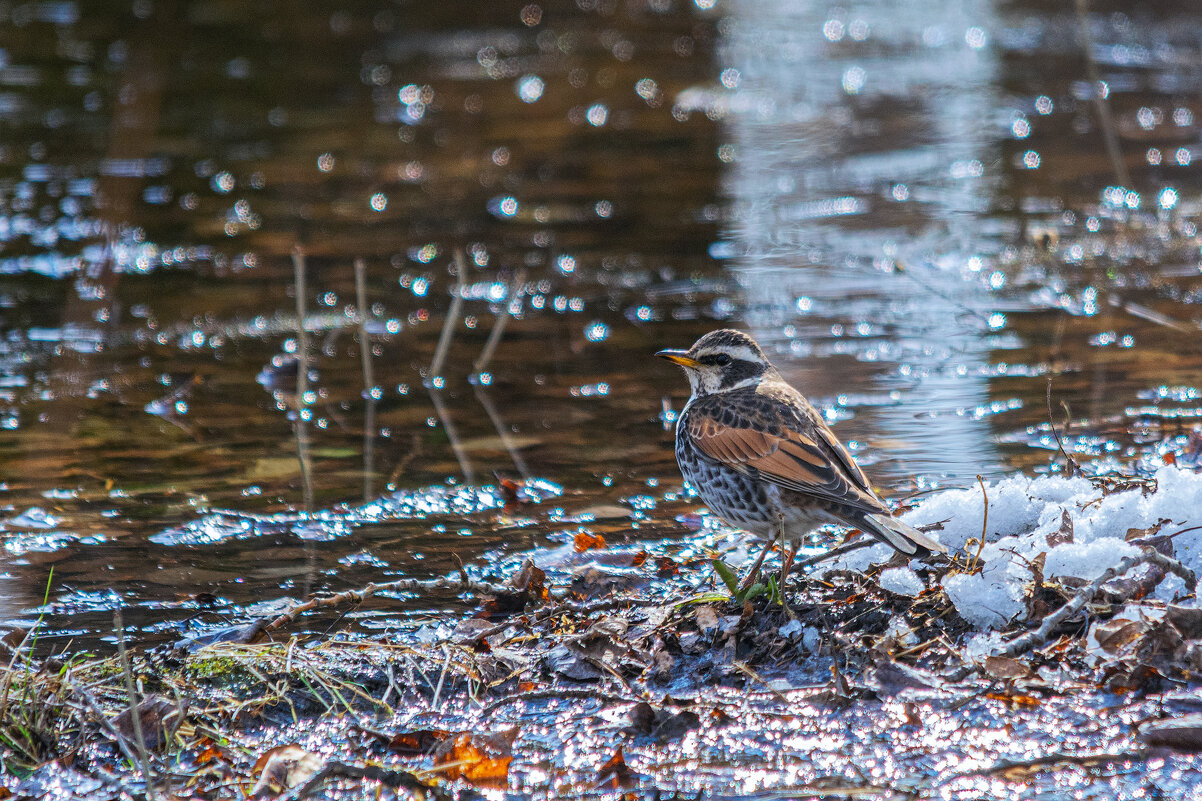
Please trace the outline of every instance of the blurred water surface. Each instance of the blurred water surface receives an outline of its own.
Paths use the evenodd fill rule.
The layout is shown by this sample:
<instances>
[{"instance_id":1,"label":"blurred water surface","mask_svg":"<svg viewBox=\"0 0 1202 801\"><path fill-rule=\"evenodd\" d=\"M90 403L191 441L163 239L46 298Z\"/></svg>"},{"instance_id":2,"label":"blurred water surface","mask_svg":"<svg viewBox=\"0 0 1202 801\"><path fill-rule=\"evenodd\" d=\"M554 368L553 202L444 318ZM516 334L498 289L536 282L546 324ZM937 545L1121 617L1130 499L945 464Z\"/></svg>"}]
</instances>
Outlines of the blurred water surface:
<instances>
[{"instance_id":1,"label":"blurred water surface","mask_svg":"<svg viewBox=\"0 0 1202 801\"><path fill-rule=\"evenodd\" d=\"M1189 434L1200 411L1198 177L1201 15L1172 3L1098 5L1084 14L1027 2L813 4L663 0L431 4L363 0L334 11L259 3L138 1L101 8L74 2L0 3L0 527L0 624L27 625L43 613L56 643L105 636L119 601L132 628L174 635L198 614L197 593L212 594L220 609L401 573L426 575L565 537L594 520L619 518L607 537L685 537L692 523L672 458L670 420L687 395L682 377L649 354L723 325L748 327L825 413L878 483L894 496L1051 466L1057 457L1045 398L1049 376L1065 445L1101 471L1198 458ZM527 520L498 526L494 473L549 481ZM304 253L308 389L297 424L297 305L293 256ZM429 371L448 313L452 335L438 376ZM488 364L476 365L500 319L506 327ZM309 447L310 519L297 431ZM371 357L365 384L361 321ZM364 269L361 314L354 262Z\"/></svg>"}]
</instances>

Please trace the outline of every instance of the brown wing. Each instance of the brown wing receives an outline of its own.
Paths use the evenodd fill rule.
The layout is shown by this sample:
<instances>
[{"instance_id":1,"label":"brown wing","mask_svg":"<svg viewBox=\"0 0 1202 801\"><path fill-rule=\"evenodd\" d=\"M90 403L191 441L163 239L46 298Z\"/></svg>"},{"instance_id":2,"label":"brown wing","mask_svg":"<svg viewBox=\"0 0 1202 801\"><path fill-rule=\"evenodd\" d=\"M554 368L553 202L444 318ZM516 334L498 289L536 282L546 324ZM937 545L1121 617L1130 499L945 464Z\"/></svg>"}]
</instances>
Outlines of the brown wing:
<instances>
[{"instance_id":1,"label":"brown wing","mask_svg":"<svg viewBox=\"0 0 1202 801\"><path fill-rule=\"evenodd\" d=\"M691 405L684 421L686 434L702 454L734 470L759 477L782 488L840 503L851 509L871 514L890 513L871 489L866 476L812 408L789 388L789 396L759 392L748 389L698 399Z\"/></svg>"}]
</instances>

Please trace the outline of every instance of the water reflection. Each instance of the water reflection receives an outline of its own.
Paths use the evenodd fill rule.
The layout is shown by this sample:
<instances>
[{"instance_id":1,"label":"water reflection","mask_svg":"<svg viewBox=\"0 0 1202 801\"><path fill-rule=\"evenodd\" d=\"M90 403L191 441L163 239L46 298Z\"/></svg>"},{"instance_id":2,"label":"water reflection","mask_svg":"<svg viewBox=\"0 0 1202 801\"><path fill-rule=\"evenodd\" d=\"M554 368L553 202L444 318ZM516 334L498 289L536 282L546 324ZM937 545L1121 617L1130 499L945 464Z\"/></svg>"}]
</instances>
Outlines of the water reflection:
<instances>
[{"instance_id":1,"label":"water reflection","mask_svg":"<svg viewBox=\"0 0 1202 801\"><path fill-rule=\"evenodd\" d=\"M456 562L529 546L573 513L635 497L669 508L626 536L679 535L669 421L686 394L677 374L648 356L720 325L748 325L821 408L876 480L896 491L1049 466L1045 377L1072 411L1068 445L1123 470L1196 453L1187 392L1202 385L1197 347L1198 181L1192 168L1199 128L1197 13L1174 8L1167 23L1106 5L1084 16L1100 81L1091 86L1075 13L1034 4L868 4L842 9L783 3L549 2L480 6L466 23L458 9L379 1L347 11L274 12L248 3L136 3L119 13L67 2L0 5L0 309L0 501L8 585L26 610L36 605L51 561L74 616L53 621L61 628L106 626L112 594L146 606L125 619L164 626L163 595L212 590L237 602L293 591L300 575L338 586L378 572L447 572ZM468 472L482 485L501 475L542 477L565 487L560 514L533 512L523 531L423 517L363 519L358 510L462 493ZM1117 178L1094 109L1104 89L1131 184ZM314 519L294 526L308 499L292 421L306 410ZM308 262L298 310L291 255L299 244ZM308 393L297 403L298 356L305 353ZM39 510L57 522L45 529L30 523ZM444 330L443 364L431 369ZM89 618L78 599L99 599Z\"/></svg>"},{"instance_id":2,"label":"water reflection","mask_svg":"<svg viewBox=\"0 0 1202 801\"><path fill-rule=\"evenodd\" d=\"M865 414L840 428L888 451L891 462L877 473L960 483L1002 464L991 440L992 422L971 411L989 404L989 382L977 368L1000 343L990 319L998 304L987 279L1004 231L980 225L1001 179L996 164L1000 131L981 125L982 116L997 104L998 60L986 40L999 23L989 4L872 3L847 9L759 1L727 21L723 52L731 137L732 251L748 302L750 323L796 367L788 372L807 392L845 411ZM883 395L883 402L845 403L847 392Z\"/></svg>"}]
</instances>

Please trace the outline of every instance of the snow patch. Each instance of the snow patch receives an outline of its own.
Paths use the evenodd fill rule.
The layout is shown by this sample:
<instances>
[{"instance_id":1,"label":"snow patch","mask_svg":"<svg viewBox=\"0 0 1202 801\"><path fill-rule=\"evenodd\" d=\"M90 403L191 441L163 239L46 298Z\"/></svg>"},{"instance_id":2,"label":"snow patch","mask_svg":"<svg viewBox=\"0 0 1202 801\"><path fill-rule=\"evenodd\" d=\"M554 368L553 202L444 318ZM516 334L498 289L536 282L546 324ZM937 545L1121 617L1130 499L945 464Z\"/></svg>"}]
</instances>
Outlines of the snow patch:
<instances>
[{"instance_id":1,"label":"snow patch","mask_svg":"<svg viewBox=\"0 0 1202 801\"><path fill-rule=\"evenodd\" d=\"M922 581L915 572L908 567L900 567L885 570L879 575L878 582L882 588L895 593L912 597L917 595L925 588Z\"/></svg>"},{"instance_id":2,"label":"snow patch","mask_svg":"<svg viewBox=\"0 0 1202 801\"><path fill-rule=\"evenodd\" d=\"M1088 543L1066 543L1057 546L1048 551L1044 568L1045 577L1073 577L1092 581L1107 570L1118 565L1123 559L1140 553L1140 549L1126 542L1112 538L1104 538Z\"/></svg>"},{"instance_id":3,"label":"snow patch","mask_svg":"<svg viewBox=\"0 0 1202 801\"><path fill-rule=\"evenodd\" d=\"M1004 575L989 579L982 573L970 574L959 573L945 576L942 585L959 614L968 622L980 629L1002 628L1024 611L1019 588L1006 581Z\"/></svg>"},{"instance_id":4,"label":"snow patch","mask_svg":"<svg viewBox=\"0 0 1202 801\"><path fill-rule=\"evenodd\" d=\"M1202 474L1170 465L1155 472L1156 491L1148 492L1140 488L1106 494L1086 478L1012 476L981 488L947 491L929 496L903 518L914 527L941 522L940 539L951 548L976 554L983 531L986 543L979 553L985 564L979 575L956 574L945 577L942 585L961 615L979 629L990 630L1025 614L1023 599L1033 578L1031 566L1041 554L1046 554L1043 571L1046 578L1069 577L1091 581L1140 549L1126 540L1154 534L1178 534L1172 540L1174 557L1197 573L1202 574L1202 531L1181 531L1202 522ZM1171 575L1154 590L1156 599L1171 600L1185 591L1182 581ZM1066 514L1072 527L1062 525ZM985 497L988 501L988 519L985 515Z\"/></svg>"}]
</instances>

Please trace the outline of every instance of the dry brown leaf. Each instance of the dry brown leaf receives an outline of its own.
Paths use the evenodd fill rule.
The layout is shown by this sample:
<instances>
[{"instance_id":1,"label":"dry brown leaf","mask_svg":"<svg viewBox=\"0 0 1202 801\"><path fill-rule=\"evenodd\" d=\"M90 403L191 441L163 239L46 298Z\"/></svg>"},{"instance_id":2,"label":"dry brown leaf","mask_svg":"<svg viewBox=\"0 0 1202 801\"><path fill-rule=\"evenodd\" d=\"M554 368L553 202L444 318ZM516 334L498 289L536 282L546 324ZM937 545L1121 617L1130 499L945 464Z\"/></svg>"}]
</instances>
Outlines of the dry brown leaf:
<instances>
[{"instance_id":1,"label":"dry brown leaf","mask_svg":"<svg viewBox=\"0 0 1202 801\"><path fill-rule=\"evenodd\" d=\"M1007 680L1029 677L1032 673L1028 666L1019 660L1013 658L1000 656L988 656L984 662L984 667L987 672L997 678Z\"/></svg>"},{"instance_id":2,"label":"dry brown leaf","mask_svg":"<svg viewBox=\"0 0 1202 801\"><path fill-rule=\"evenodd\" d=\"M709 631L716 630L719 626L719 617L717 611L713 605L706 604L698 606L695 612L695 621L698 627L702 631Z\"/></svg>"},{"instance_id":3,"label":"dry brown leaf","mask_svg":"<svg viewBox=\"0 0 1202 801\"><path fill-rule=\"evenodd\" d=\"M148 695L137 707L139 730L146 748L153 750L165 745L171 738L182 721L182 715L187 713L186 706L180 709L175 702L160 695ZM132 740L135 736L135 728L130 710L126 709L112 720L112 725L124 738Z\"/></svg>"},{"instance_id":4,"label":"dry brown leaf","mask_svg":"<svg viewBox=\"0 0 1202 801\"><path fill-rule=\"evenodd\" d=\"M268 792L277 795L285 790L298 786L306 782L319 772L325 766L325 759L318 754L309 752L296 744L287 744L271 749L260 756L252 770L252 774L260 775L249 795L255 796Z\"/></svg>"},{"instance_id":5,"label":"dry brown leaf","mask_svg":"<svg viewBox=\"0 0 1202 801\"><path fill-rule=\"evenodd\" d=\"M1152 746L1170 748L1181 752L1194 753L1202 751L1202 714L1194 713L1149 723L1143 726L1139 733L1140 739L1145 743Z\"/></svg>"},{"instance_id":6,"label":"dry brown leaf","mask_svg":"<svg viewBox=\"0 0 1202 801\"><path fill-rule=\"evenodd\" d=\"M1114 653L1136 640L1145 633L1148 627L1146 623L1139 621L1122 619L1110 621L1097 625L1095 634L1099 647L1108 652Z\"/></svg>"},{"instance_id":7,"label":"dry brown leaf","mask_svg":"<svg viewBox=\"0 0 1202 801\"><path fill-rule=\"evenodd\" d=\"M517 590L526 592L531 598L543 601L549 600L549 595L546 585L546 575L544 571L536 566L531 559L527 559L520 570L511 580L511 585Z\"/></svg>"},{"instance_id":8,"label":"dry brown leaf","mask_svg":"<svg viewBox=\"0 0 1202 801\"><path fill-rule=\"evenodd\" d=\"M1046 540L1049 547L1054 547L1061 544L1072 543L1074 540L1074 527L1072 519L1067 509L1062 509L1061 522L1058 531L1051 532L1046 536Z\"/></svg>"},{"instance_id":9,"label":"dry brown leaf","mask_svg":"<svg viewBox=\"0 0 1202 801\"><path fill-rule=\"evenodd\" d=\"M1129 528L1125 535L1125 540L1129 542L1134 540L1152 536L1158 533L1165 523L1170 522L1166 519L1161 519L1155 524L1145 529L1133 528Z\"/></svg>"},{"instance_id":10,"label":"dry brown leaf","mask_svg":"<svg viewBox=\"0 0 1202 801\"><path fill-rule=\"evenodd\" d=\"M668 578L679 573L679 565L672 559L665 556L661 556L655 558L656 572L657 576L661 578Z\"/></svg>"}]
</instances>

